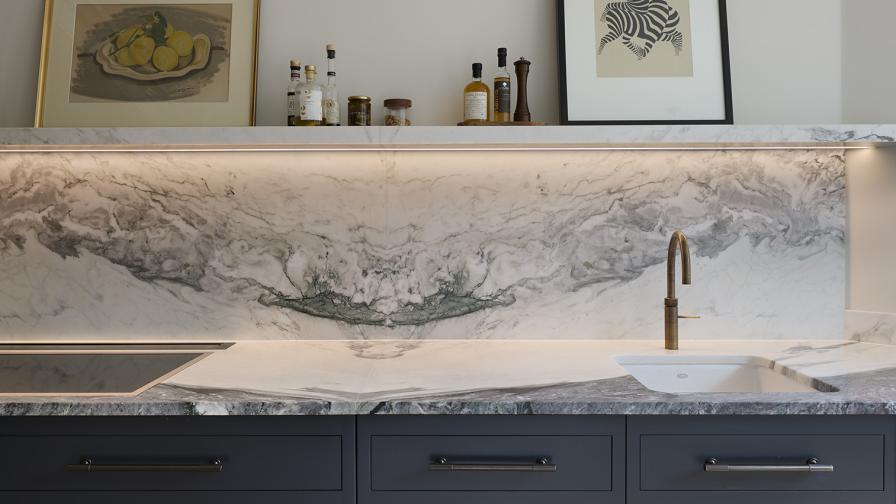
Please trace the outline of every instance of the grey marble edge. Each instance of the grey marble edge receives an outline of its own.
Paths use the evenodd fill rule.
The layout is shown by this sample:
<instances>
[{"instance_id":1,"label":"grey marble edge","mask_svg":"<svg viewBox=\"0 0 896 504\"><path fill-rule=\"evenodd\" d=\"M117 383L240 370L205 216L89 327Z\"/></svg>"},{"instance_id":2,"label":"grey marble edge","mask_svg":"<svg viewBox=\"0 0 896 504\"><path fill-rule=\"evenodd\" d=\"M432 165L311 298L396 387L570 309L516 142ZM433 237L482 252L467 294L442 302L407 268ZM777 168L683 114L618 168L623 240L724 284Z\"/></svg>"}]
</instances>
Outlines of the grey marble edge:
<instances>
[{"instance_id":1,"label":"grey marble edge","mask_svg":"<svg viewBox=\"0 0 896 504\"><path fill-rule=\"evenodd\" d=\"M474 146L518 146L647 147L680 146L707 147L742 146L823 147L889 145L896 144L896 124L877 125L819 125L647 126L570 126L466 128L433 126L397 127L291 128L281 127L187 128L0 128L0 150L26 150L41 147L48 149L101 147L136 148L141 146L157 150L173 147L196 148L255 146L272 148L278 146L364 147L437 146L453 147Z\"/></svg>"}]
</instances>

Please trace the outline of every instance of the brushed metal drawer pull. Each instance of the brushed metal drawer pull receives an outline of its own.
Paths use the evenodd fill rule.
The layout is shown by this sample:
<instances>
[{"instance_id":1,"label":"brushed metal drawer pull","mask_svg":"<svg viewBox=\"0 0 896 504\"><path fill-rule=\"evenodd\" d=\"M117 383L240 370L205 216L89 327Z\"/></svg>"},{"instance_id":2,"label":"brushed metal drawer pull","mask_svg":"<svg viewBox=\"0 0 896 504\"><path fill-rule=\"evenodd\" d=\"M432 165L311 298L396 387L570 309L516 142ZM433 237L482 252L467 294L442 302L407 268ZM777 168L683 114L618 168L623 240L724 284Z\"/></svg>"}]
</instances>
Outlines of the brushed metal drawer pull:
<instances>
[{"instance_id":1,"label":"brushed metal drawer pull","mask_svg":"<svg viewBox=\"0 0 896 504\"><path fill-rule=\"evenodd\" d=\"M527 462L519 463L452 463L445 457L436 457L429 466L429 471L480 472L557 472L557 465L550 463L550 460L546 458L538 458L532 463Z\"/></svg>"},{"instance_id":2,"label":"brushed metal drawer pull","mask_svg":"<svg viewBox=\"0 0 896 504\"><path fill-rule=\"evenodd\" d=\"M704 468L706 472L751 472L755 473L762 472L782 472L789 473L796 472L803 473L834 472L834 465L820 464L818 458L809 458L804 465L743 465L721 464L718 459L711 458L706 460Z\"/></svg>"},{"instance_id":3,"label":"brushed metal drawer pull","mask_svg":"<svg viewBox=\"0 0 896 504\"><path fill-rule=\"evenodd\" d=\"M223 472L223 464L220 459L215 459L206 464L96 464L90 458L82 460L79 464L69 464L65 466L65 471L86 472Z\"/></svg>"}]
</instances>

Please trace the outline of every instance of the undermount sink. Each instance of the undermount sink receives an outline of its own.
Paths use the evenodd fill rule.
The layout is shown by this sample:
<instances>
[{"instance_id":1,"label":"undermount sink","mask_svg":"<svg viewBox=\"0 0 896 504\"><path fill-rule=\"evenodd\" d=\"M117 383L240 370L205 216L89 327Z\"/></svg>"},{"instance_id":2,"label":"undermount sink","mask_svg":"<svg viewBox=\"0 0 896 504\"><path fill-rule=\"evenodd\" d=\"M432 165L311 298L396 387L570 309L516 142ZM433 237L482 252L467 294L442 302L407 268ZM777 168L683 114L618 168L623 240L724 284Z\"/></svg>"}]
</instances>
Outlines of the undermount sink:
<instances>
[{"instance_id":1,"label":"undermount sink","mask_svg":"<svg viewBox=\"0 0 896 504\"><path fill-rule=\"evenodd\" d=\"M619 364L644 386L655 391L677 394L692 393L782 393L793 392L812 393L837 392L836 387L807 376L764 358L752 356L661 356L623 356L616 359Z\"/></svg>"},{"instance_id":2,"label":"undermount sink","mask_svg":"<svg viewBox=\"0 0 896 504\"><path fill-rule=\"evenodd\" d=\"M136 395L215 352L228 348L233 344L225 343L107 344L75 343L69 344L0 344L0 397L9 396L131 396Z\"/></svg>"}]
</instances>

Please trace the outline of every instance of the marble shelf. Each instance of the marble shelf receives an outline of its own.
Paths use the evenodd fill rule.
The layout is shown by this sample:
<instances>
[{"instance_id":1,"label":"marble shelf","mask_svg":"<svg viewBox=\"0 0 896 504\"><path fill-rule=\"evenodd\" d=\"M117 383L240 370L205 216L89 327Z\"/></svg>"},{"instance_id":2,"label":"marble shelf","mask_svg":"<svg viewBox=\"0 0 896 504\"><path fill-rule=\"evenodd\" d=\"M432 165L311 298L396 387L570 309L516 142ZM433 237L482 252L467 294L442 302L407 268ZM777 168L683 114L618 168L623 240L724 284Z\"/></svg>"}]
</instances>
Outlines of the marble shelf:
<instances>
[{"instance_id":1,"label":"marble shelf","mask_svg":"<svg viewBox=\"0 0 896 504\"><path fill-rule=\"evenodd\" d=\"M788 149L859 148L896 145L896 124L873 125L786 126L782 125L730 126L585 126L492 127L488 128L418 126L405 128L393 127L288 128L284 127L220 128L0 128L0 151L17 152L46 151L146 151L196 150L203 151L258 150L262 151L347 150L353 151L430 150L499 150L708 149L784 148Z\"/></svg>"}]
</instances>

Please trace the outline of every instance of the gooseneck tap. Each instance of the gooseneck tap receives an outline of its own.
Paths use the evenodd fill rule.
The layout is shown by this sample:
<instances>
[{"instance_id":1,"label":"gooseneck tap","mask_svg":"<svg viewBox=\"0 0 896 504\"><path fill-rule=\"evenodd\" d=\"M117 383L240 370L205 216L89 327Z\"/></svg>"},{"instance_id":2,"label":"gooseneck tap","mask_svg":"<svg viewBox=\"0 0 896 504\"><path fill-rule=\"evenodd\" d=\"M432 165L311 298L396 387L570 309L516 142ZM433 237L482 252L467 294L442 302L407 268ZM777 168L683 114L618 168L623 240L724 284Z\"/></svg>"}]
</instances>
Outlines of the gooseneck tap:
<instances>
[{"instance_id":1,"label":"gooseneck tap","mask_svg":"<svg viewBox=\"0 0 896 504\"><path fill-rule=\"evenodd\" d=\"M676 254L680 248L682 268L682 284L691 285L691 268L689 246L685 234L681 231L676 231L672 236L668 250L667 267L667 295L665 301L665 349L670 350L679 350L679 332L678 321L682 318L700 318L679 316L678 311L678 301L675 286L676 282L675 265Z\"/></svg>"}]
</instances>

